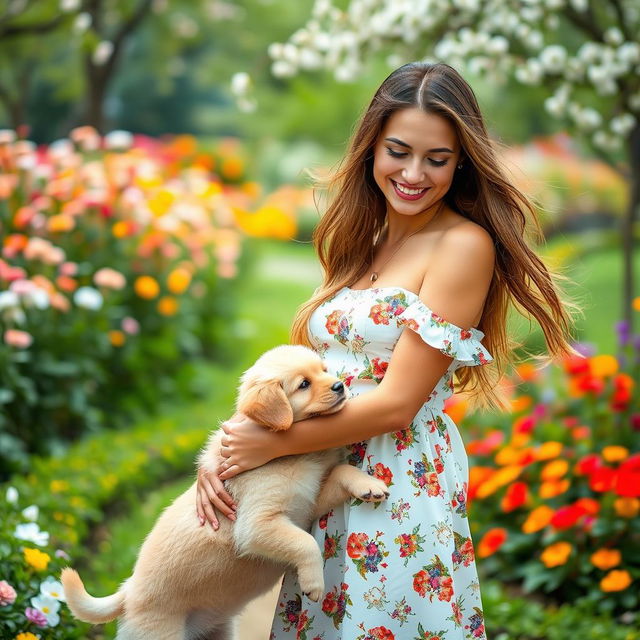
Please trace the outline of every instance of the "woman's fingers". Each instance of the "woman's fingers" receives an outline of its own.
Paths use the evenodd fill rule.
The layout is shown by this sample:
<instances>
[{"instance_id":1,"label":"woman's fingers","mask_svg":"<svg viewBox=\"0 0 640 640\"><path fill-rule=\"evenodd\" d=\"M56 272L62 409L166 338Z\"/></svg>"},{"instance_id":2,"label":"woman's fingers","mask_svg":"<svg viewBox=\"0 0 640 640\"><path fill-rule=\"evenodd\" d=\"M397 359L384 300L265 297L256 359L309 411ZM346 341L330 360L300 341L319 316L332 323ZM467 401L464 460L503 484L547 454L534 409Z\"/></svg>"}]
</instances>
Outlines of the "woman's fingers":
<instances>
[{"instance_id":1,"label":"woman's fingers","mask_svg":"<svg viewBox=\"0 0 640 640\"><path fill-rule=\"evenodd\" d=\"M212 504L204 488L201 488L199 492L203 511L203 516L209 523L215 531L219 528L219 522Z\"/></svg>"},{"instance_id":2,"label":"woman's fingers","mask_svg":"<svg viewBox=\"0 0 640 640\"><path fill-rule=\"evenodd\" d=\"M220 480L225 480L229 479L242 472L242 469L238 465L233 464L225 466L225 468L219 475Z\"/></svg>"}]
</instances>

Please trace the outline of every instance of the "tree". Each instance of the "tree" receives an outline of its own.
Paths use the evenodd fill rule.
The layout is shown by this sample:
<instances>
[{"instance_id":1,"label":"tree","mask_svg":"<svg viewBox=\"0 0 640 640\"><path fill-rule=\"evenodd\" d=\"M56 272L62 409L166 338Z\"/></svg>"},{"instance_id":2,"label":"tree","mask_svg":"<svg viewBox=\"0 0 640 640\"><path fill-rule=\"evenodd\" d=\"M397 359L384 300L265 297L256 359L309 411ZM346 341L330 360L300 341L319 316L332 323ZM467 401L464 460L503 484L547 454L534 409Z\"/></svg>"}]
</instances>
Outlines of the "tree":
<instances>
[{"instance_id":1,"label":"tree","mask_svg":"<svg viewBox=\"0 0 640 640\"><path fill-rule=\"evenodd\" d=\"M359 76L368 57L379 52L391 53L395 64L418 58L434 57L499 82L511 76L522 84L544 87L549 92L544 106L549 114L564 121L569 130L585 139L595 152L625 176L629 185L628 209L621 223L624 269L623 318L632 325L633 271L633 251L636 243L635 224L640 208L640 5L637 0L350 0L344 10L334 6L330 0L316 0L311 17L305 26L295 32L286 44L274 43L270 48L273 74L280 77L292 76L300 71L331 68L338 80L349 81Z\"/></svg>"}]
</instances>

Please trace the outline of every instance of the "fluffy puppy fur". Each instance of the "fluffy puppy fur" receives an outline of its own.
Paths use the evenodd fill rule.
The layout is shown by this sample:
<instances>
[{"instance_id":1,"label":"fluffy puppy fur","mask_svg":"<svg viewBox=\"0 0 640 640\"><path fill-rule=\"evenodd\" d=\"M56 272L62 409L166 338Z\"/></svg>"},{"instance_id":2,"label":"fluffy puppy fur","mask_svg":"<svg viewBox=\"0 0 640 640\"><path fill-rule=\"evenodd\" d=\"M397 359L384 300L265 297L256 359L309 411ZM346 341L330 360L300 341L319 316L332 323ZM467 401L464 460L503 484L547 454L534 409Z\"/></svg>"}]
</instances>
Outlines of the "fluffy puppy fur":
<instances>
[{"instance_id":1,"label":"fluffy puppy fur","mask_svg":"<svg viewBox=\"0 0 640 640\"><path fill-rule=\"evenodd\" d=\"M385 483L347 464L339 464L340 453L336 449L280 458L226 481L225 486L238 505L236 523L222 517L218 531L200 525L195 513L196 491L195 483L164 511L142 545L133 573L115 594L97 599L87 593L77 571L65 568L61 577L68 605L77 619L100 624L119 617L118 640L230 640L232 618L252 599L271 589L286 568L294 566L303 592L315 602L323 596L323 559L315 540L307 531L312 521L350 497L379 502L389 495ZM328 373L320 358L312 350L299 346L280 346L265 353L242 377L235 408L271 430L286 430L297 420L338 411L347 400L343 383ZM199 457L199 466L215 472L220 461L221 433L215 430Z\"/></svg>"}]
</instances>

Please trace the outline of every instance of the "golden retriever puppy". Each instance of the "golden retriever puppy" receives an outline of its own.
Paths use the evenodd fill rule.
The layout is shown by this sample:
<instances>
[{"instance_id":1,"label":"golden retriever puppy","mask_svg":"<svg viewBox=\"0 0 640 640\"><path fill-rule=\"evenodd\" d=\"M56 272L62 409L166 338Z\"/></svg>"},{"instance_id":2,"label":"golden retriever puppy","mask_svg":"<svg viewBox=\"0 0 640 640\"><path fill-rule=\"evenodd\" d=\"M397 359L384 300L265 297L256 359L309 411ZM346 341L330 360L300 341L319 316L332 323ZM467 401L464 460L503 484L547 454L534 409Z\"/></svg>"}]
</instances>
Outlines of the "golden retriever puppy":
<instances>
[{"instance_id":1,"label":"golden retriever puppy","mask_svg":"<svg viewBox=\"0 0 640 640\"><path fill-rule=\"evenodd\" d=\"M96 599L87 593L77 572L69 568L63 570L61 578L69 608L78 619L94 623L107 622L119 616L118 640L227 640L231 638L231 620L250 600L271 589L288 565L295 568L302 591L317 602L324 592L322 555L314 539L307 531L313 520L350 497L379 502L389 495L385 483L347 464L338 464L340 453L336 449L275 459L263 466L241 474L224 483L238 506L235 523L222 517L218 531L200 525L195 513L196 491L195 483L163 512L141 547L133 573L114 595ZM338 411L347 401L343 382L328 374L317 353L303 346L279 346L265 353L242 377L236 404L236 409L272 430L288 429L297 420ZM199 457L199 466L215 471L220 461L221 432L215 431Z\"/></svg>"}]
</instances>

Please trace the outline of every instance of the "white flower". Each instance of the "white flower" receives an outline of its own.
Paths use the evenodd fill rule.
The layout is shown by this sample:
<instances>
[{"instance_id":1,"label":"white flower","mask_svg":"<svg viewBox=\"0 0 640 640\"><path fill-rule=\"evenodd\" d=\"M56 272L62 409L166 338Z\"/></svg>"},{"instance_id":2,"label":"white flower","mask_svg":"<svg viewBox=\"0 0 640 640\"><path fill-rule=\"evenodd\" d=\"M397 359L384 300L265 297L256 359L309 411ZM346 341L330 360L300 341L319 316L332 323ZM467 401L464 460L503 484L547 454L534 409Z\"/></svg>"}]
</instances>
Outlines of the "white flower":
<instances>
[{"instance_id":1,"label":"white flower","mask_svg":"<svg viewBox=\"0 0 640 640\"><path fill-rule=\"evenodd\" d=\"M293 76L296 72L296 68L288 62L282 60L278 60L272 64L271 70L274 76L284 78Z\"/></svg>"},{"instance_id":2,"label":"white flower","mask_svg":"<svg viewBox=\"0 0 640 640\"><path fill-rule=\"evenodd\" d=\"M605 31L604 35L604 39L608 44L615 45L620 45L624 40L624 36L620 29L616 27L610 27Z\"/></svg>"},{"instance_id":3,"label":"white flower","mask_svg":"<svg viewBox=\"0 0 640 640\"><path fill-rule=\"evenodd\" d=\"M73 144L69 139L63 138L64 139L59 139L51 143L48 148L48 155L54 160L61 160L69 156L74 153L74 148Z\"/></svg>"},{"instance_id":4,"label":"white flower","mask_svg":"<svg viewBox=\"0 0 640 640\"><path fill-rule=\"evenodd\" d=\"M620 139L612 135L610 135L603 131L600 130L595 132L592 139L595 146L599 147L604 150L609 151L614 151L619 148L620 144Z\"/></svg>"},{"instance_id":5,"label":"white flower","mask_svg":"<svg viewBox=\"0 0 640 640\"><path fill-rule=\"evenodd\" d=\"M592 130L602 125L602 117L599 112L592 108L584 108L580 110L575 119L578 126L583 129Z\"/></svg>"},{"instance_id":6,"label":"white flower","mask_svg":"<svg viewBox=\"0 0 640 640\"><path fill-rule=\"evenodd\" d=\"M565 48L560 45L551 45L542 50L539 56L539 59L544 68L548 71L554 73L560 73L563 69L567 59L567 53Z\"/></svg>"},{"instance_id":7,"label":"white flower","mask_svg":"<svg viewBox=\"0 0 640 640\"><path fill-rule=\"evenodd\" d=\"M103 304L103 297L99 291L89 286L84 286L79 288L74 292L73 299L77 306L83 308L90 310L97 310L101 308Z\"/></svg>"},{"instance_id":8,"label":"white flower","mask_svg":"<svg viewBox=\"0 0 640 640\"><path fill-rule=\"evenodd\" d=\"M73 26L74 31L78 33L84 33L91 25L92 20L90 14L86 12L82 12L77 15L74 21Z\"/></svg>"},{"instance_id":9,"label":"white flower","mask_svg":"<svg viewBox=\"0 0 640 640\"><path fill-rule=\"evenodd\" d=\"M243 95L247 93L251 86L251 79L248 73L244 72L237 72L232 76L230 84L231 91L234 95L239 96Z\"/></svg>"},{"instance_id":10,"label":"white flower","mask_svg":"<svg viewBox=\"0 0 640 640\"><path fill-rule=\"evenodd\" d=\"M617 53L617 58L621 61L628 64L634 64L640 61L640 45L636 42L625 42L618 48Z\"/></svg>"},{"instance_id":11,"label":"white flower","mask_svg":"<svg viewBox=\"0 0 640 640\"><path fill-rule=\"evenodd\" d=\"M622 136L626 136L633 128L636 123L636 119L633 115L628 113L623 114L614 118L610 122L610 129L616 134Z\"/></svg>"},{"instance_id":12,"label":"white flower","mask_svg":"<svg viewBox=\"0 0 640 640\"><path fill-rule=\"evenodd\" d=\"M577 11L582 12L587 10L588 6L588 0L570 0L570 3L573 8Z\"/></svg>"},{"instance_id":13,"label":"white flower","mask_svg":"<svg viewBox=\"0 0 640 640\"><path fill-rule=\"evenodd\" d=\"M509 42L505 37L501 36L493 36L489 41L487 48L488 52L492 54L501 54L507 52L509 49Z\"/></svg>"},{"instance_id":14,"label":"white flower","mask_svg":"<svg viewBox=\"0 0 640 640\"><path fill-rule=\"evenodd\" d=\"M600 46L595 43L591 42L586 42L582 44L578 50L577 55L580 60L587 65L593 63L599 59L600 55Z\"/></svg>"},{"instance_id":15,"label":"white flower","mask_svg":"<svg viewBox=\"0 0 640 640\"><path fill-rule=\"evenodd\" d=\"M52 576L49 576L46 580L42 582L40 586L40 590L41 594L49 597L59 601L65 601L65 597L64 590L62 584L58 581Z\"/></svg>"},{"instance_id":16,"label":"white flower","mask_svg":"<svg viewBox=\"0 0 640 640\"><path fill-rule=\"evenodd\" d=\"M16 488L10 485L7 489L5 498L7 503L12 504L16 504L19 498L19 494Z\"/></svg>"},{"instance_id":17,"label":"white flower","mask_svg":"<svg viewBox=\"0 0 640 640\"><path fill-rule=\"evenodd\" d=\"M64 12L69 12L76 11L80 6L80 0L60 0L60 9Z\"/></svg>"},{"instance_id":18,"label":"white flower","mask_svg":"<svg viewBox=\"0 0 640 640\"><path fill-rule=\"evenodd\" d=\"M38 518L39 513L39 509L37 505L31 505L22 510L22 515L28 520L35 522Z\"/></svg>"},{"instance_id":19,"label":"white flower","mask_svg":"<svg viewBox=\"0 0 640 640\"><path fill-rule=\"evenodd\" d=\"M113 43L109 41L100 41L93 51L92 59L94 63L99 66L104 65L108 61L111 56L113 52Z\"/></svg>"},{"instance_id":20,"label":"white flower","mask_svg":"<svg viewBox=\"0 0 640 640\"><path fill-rule=\"evenodd\" d=\"M38 309L47 309L50 305L50 300L49 293L45 290L35 286L32 290L25 294L24 299L25 299L25 303Z\"/></svg>"},{"instance_id":21,"label":"white flower","mask_svg":"<svg viewBox=\"0 0 640 640\"><path fill-rule=\"evenodd\" d=\"M275 60L283 57L283 43L272 43L268 46L267 51L268 54L271 59Z\"/></svg>"},{"instance_id":22,"label":"white flower","mask_svg":"<svg viewBox=\"0 0 640 640\"><path fill-rule=\"evenodd\" d=\"M31 605L36 609L43 613L47 621L48 626L53 627L57 625L60 619L58 613L57 613L60 607L60 604L58 600L47 595L42 595L31 598Z\"/></svg>"},{"instance_id":23,"label":"white flower","mask_svg":"<svg viewBox=\"0 0 640 640\"><path fill-rule=\"evenodd\" d=\"M108 133L104 136L104 144L107 149L112 149L125 150L130 148L133 143L133 134L124 130L115 130Z\"/></svg>"},{"instance_id":24,"label":"white flower","mask_svg":"<svg viewBox=\"0 0 640 640\"><path fill-rule=\"evenodd\" d=\"M44 531L40 531L39 526L35 523L29 523L25 524L21 524L17 525L13 535L17 539L30 541L40 546L47 545L49 540L49 533Z\"/></svg>"},{"instance_id":25,"label":"white flower","mask_svg":"<svg viewBox=\"0 0 640 640\"><path fill-rule=\"evenodd\" d=\"M629 98L629 104L633 110L640 110L640 92L638 92L634 94Z\"/></svg>"},{"instance_id":26,"label":"white flower","mask_svg":"<svg viewBox=\"0 0 640 640\"><path fill-rule=\"evenodd\" d=\"M15 292L9 290L0 292L0 312L8 308L17 307L19 304L19 298Z\"/></svg>"},{"instance_id":27,"label":"white flower","mask_svg":"<svg viewBox=\"0 0 640 640\"><path fill-rule=\"evenodd\" d=\"M0 129L0 144L9 144L13 143L16 139L16 134L14 130L8 129Z\"/></svg>"}]
</instances>

